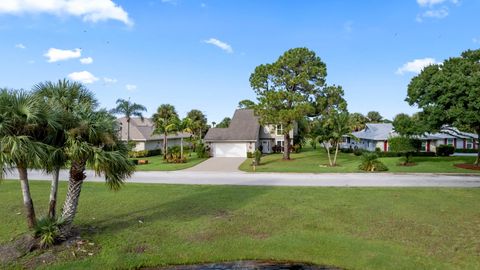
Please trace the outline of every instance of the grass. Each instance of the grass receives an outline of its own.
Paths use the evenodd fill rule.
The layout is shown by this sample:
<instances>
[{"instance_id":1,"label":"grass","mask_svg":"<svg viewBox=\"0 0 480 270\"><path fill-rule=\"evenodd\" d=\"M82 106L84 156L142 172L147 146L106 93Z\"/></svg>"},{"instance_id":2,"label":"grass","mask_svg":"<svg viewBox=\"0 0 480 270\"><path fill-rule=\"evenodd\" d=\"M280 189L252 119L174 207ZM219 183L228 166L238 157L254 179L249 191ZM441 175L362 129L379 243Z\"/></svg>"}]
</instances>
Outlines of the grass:
<instances>
[{"instance_id":1,"label":"grass","mask_svg":"<svg viewBox=\"0 0 480 270\"><path fill-rule=\"evenodd\" d=\"M192 153L192 157L188 157L187 163L169 163L165 162L162 155L155 156L142 158L135 158L137 159L148 160L148 164L141 165L137 165L136 168L137 171L170 171L181 170L189 168L194 166L206 160L206 158L198 158L196 153Z\"/></svg>"},{"instance_id":2,"label":"grass","mask_svg":"<svg viewBox=\"0 0 480 270\"><path fill-rule=\"evenodd\" d=\"M328 158L324 148L311 149L313 148L306 148L300 153L291 153L292 160L288 161L282 160L282 154L273 154L262 157L261 165L256 167L256 172L290 172L321 173L342 173L363 172L357 168L361 161L361 157L351 154L339 153L337 160L338 167L328 167ZM413 162L417 164L414 166L400 166L400 157L379 158L388 168L388 172L401 173L479 173L479 171L457 168L453 164L462 163L474 163L476 157L413 157ZM240 170L249 172L253 171L252 165L252 159L248 159L240 166Z\"/></svg>"},{"instance_id":3,"label":"grass","mask_svg":"<svg viewBox=\"0 0 480 270\"><path fill-rule=\"evenodd\" d=\"M177 264L187 264L248 259L290 260L338 266L349 269L480 269L480 207L480 189L412 188L364 188L262 187L169 185L128 184L119 192L109 192L103 184L86 182L82 191L76 225L86 229L82 236L99 248L94 255L79 259L68 253L57 255L62 259L51 265L43 267L50 269L101 269L105 267L120 269ZM0 185L1 202L0 215L0 244L27 230L22 212L20 185L17 181L6 181ZM49 182L31 182L32 193L39 213L46 212L49 189ZM9 267L13 268L22 267L33 259L32 255ZM66 186L64 182L60 184L60 194L64 194Z\"/></svg>"}]
</instances>

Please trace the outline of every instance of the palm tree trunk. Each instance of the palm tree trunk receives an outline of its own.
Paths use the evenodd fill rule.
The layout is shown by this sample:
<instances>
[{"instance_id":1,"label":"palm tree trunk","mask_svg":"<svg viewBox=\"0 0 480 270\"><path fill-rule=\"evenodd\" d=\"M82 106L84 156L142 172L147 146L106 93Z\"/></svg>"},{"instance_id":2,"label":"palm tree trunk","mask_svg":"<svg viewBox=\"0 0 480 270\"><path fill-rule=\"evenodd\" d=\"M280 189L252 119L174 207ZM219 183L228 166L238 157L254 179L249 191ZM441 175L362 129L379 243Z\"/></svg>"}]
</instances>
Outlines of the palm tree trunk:
<instances>
[{"instance_id":1,"label":"palm tree trunk","mask_svg":"<svg viewBox=\"0 0 480 270\"><path fill-rule=\"evenodd\" d=\"M336 148L334 157L333 166L336 166L336 162L339 148L339 144L337 141L336 146Z\"/></svg>"},{"instance_id":2,"label":"palm tree trunk","mask_svg":"<svg viewBox=\"0 0 480 270\"><path fill-rule=\"evenodd\" d=\"M130 139L130 118L127 118L127 144L129 143Z\"/></svg>"},{"instance_id":3,"label":"palm tree trunk","mask_svg":"<svg viewBox=\"0 0 480 270\"><path fill-rule=\"evenodd\" d=\"M183 161L183 135L181 138L181 147L180 145L181 149L181 158Z\"/></svg>"},{"instance_id":4,"label":"palm tree trunk","mask_svg":"<svg viewBox=\"0 0 480 270\"><path fill-rule=\"evenodd\" d=\"M283 160L290 160L290 138L289 133L285 133L287 134L284 134L284 147Z\"/></svg>"},{"instance_id":5,"label":"palm tree trunk","mask_svg":"<svg viewBox=\"0 0 480 270\"><path fill-rule=\"evenodd\" d=\"M62 219L65 221L64 232L69 232L77 211L78 201L79 203L80 194L83 182L86 177L85 172L85 162L81 161L73 161L70 169L69 176L69 180L67 193L66 198L64 205L62 215Z\"/></svg>"},{"instance_id":6,"label":"palm tree trunk","mask_svg":"<svg viewBox=\"0 0 480 270\"><path fill-rule=\"evenodd\" d=\"M164 159L168 158L167 157L167 133L164 133L164 144L163 146L164 150L163 148L164 152Z\"/></svg>"},{"instance_id":7,"label":"palm tree trunk","mask_svg":"<svg viewBox=\"0 0 480 270\"><path fill-rule=\"evenodd\" d=\"M326 148L329 164L330 166L334 166L332 164L330 152L330 146L326 144L328 143L329 145L329 142L324 142L325 150Z\"/></svg>"},{"instance_id":8,"label":"palm tree trunk","mask_svg":"<svg viewBox=\"0 0 480 270\"><path fill-rule=\"evenodd\" d=\"M29 186L27 169L22 166L18 166L17 169L19 173L19 177L21 184L22 193L24 206L26 211L27 217L27 222L28 228L33 229L36 224L36 218L35 211L32 198L31 197L30 189Z\"/></svg>"},{"instance_id":9,"label":"palm tree trunk","mask_svg":"<svg viewBox=\"0 0 480 270\"><path fill-rule=\"evenodd\" d=\"M53 172L53 178L51 183L51 187L50 196L48 216L52 219L55 218L56 214L56 204L58 189L60 167L56 167Z\"/></svg>"}]
</instances>

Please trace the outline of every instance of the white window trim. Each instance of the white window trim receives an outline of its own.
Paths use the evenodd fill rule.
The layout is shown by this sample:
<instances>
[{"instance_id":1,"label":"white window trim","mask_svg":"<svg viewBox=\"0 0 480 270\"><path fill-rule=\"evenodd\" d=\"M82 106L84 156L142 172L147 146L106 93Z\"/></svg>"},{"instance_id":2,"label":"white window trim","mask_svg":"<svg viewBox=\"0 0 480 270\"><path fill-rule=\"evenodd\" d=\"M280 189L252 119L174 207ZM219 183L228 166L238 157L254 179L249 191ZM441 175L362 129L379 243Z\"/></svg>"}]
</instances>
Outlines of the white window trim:
<instances>
[{"instance_id":1,"label":"white window trim","mask_svg":"<svg viewBox=\"0 0 480 270\"><path fill-rule=\"evenodd\" d=\"M283 125L275 125L275 132L277 136L285 135L283 133ZM279 126L280 128L281 132L282 131L279 135Z\"/></svg>"}]
</instances>

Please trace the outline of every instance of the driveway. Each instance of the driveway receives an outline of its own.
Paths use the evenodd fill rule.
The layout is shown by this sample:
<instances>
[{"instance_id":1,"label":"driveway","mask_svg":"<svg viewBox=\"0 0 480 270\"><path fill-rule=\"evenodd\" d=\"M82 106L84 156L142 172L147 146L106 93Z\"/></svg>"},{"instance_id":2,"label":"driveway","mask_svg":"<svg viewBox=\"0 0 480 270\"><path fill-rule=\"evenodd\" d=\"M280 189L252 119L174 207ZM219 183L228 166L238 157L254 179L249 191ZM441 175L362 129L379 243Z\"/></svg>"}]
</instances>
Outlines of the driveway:
<instances>
[{"instance_id":1,"label":"driveway","mask_svg":"<svg viewBox=\"0 0 480 270\"><path fill-rule=\"evenodd\" d=\"M233 157L225 158L218 157L216 158L210 158L203 162L193 167L184 170L182 171L203 172L239 172L238 168L247 158L237 158Z\"/></svg>"},{"instance_id":2,"label":"driveway","mask_svg":"<svg viewBox=\"0 0 480 270\"><path fill-rule=\"evenodd\" d=\"M330 187L460 187L467 188L480 187L480 175L475 175L431 174L418 174L366 173L330 174L290 173L256 173L234 172L179 171L161 172L148 172L138 171L126 182L131 183L172 184L220 185L268 186L307 186ZM29 178L32 180L51 180L51 176L38 171L29 171ZM87 182L104 182L103 178L95 175L93 171L87 171ZM7 174L6 179L18 179L18 175L17 171L12 171ZM60 173L60 180L68 179L68 170L62 170Z\"/></svg>"}]
</instances>

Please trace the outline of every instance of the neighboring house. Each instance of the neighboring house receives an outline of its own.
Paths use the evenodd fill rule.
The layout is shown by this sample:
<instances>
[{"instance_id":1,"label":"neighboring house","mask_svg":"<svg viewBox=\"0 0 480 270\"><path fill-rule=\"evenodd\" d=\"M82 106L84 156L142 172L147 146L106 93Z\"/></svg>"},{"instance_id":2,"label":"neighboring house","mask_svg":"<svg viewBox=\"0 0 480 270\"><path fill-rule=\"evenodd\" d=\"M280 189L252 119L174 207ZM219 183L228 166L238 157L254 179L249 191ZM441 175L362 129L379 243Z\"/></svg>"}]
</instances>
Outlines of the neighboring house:
<instances>
[{"instance_id":1,"label":"neighboring house","mask_svg":"<svg viewBox=\"0 0 480 270\"><path fill-rule=\"evenodd\" d=\"M130 118L130 140L136 143L135 148L134 146L133 151L154 150L163 149L163 142L164 136L156 134L152 135L154 128L152 119L148 118L144 118L144 122L139 118ZM185 140L191 137L191 133L180 133L176 134L172 134L167 136L167 145L168 147L176 145L180 145L182 136L184 139L184 144L189 145ZM120 127L119 133L122 141L127 141L127 119L124 117L117 119Z\"/></svg>"},{"instance_id":2,"label":"neighboring house","mask_svg":"<svg viewBox=\"0 0 480 270\"><path fill-rule=\"evenodd\" d=\"M207 133L204 139L205 143L210 147L212 157L246 157L248 152L253 152L261 146L263 153L271 153L273 145L284 146L284 140L282 125L274 125L262 126L259 122L259 117L255 115L253 110L245 109L236 110L228 128L210 128ZM296 128L290 132L291 142L293 142L293 138L296 133Z\"/></svg>"},{"instance_id":3,"label":"neighboring house","mask_svg":"<svg viewBox=\"0 0 480 270\"><path fill-rule=\"evenodd\" d=\"M372 151L374 151L378 148L382 151L388 151L389 149L388 139L397 136L399 135L395 132L391 123L366 124L365 129L357 132L353 132L352 134L356 139L349 136L344 136L344 140L340 147L344 148L361 149ZM422 151L429 152L434 152L437 146L445 144L454 146L457 149L477 149L478 145L475 134L462 132L455 129L445 129L440 132L432 134L424 134L426 135L415 137L422 141Z\"/></svg>"}]
</instances>

